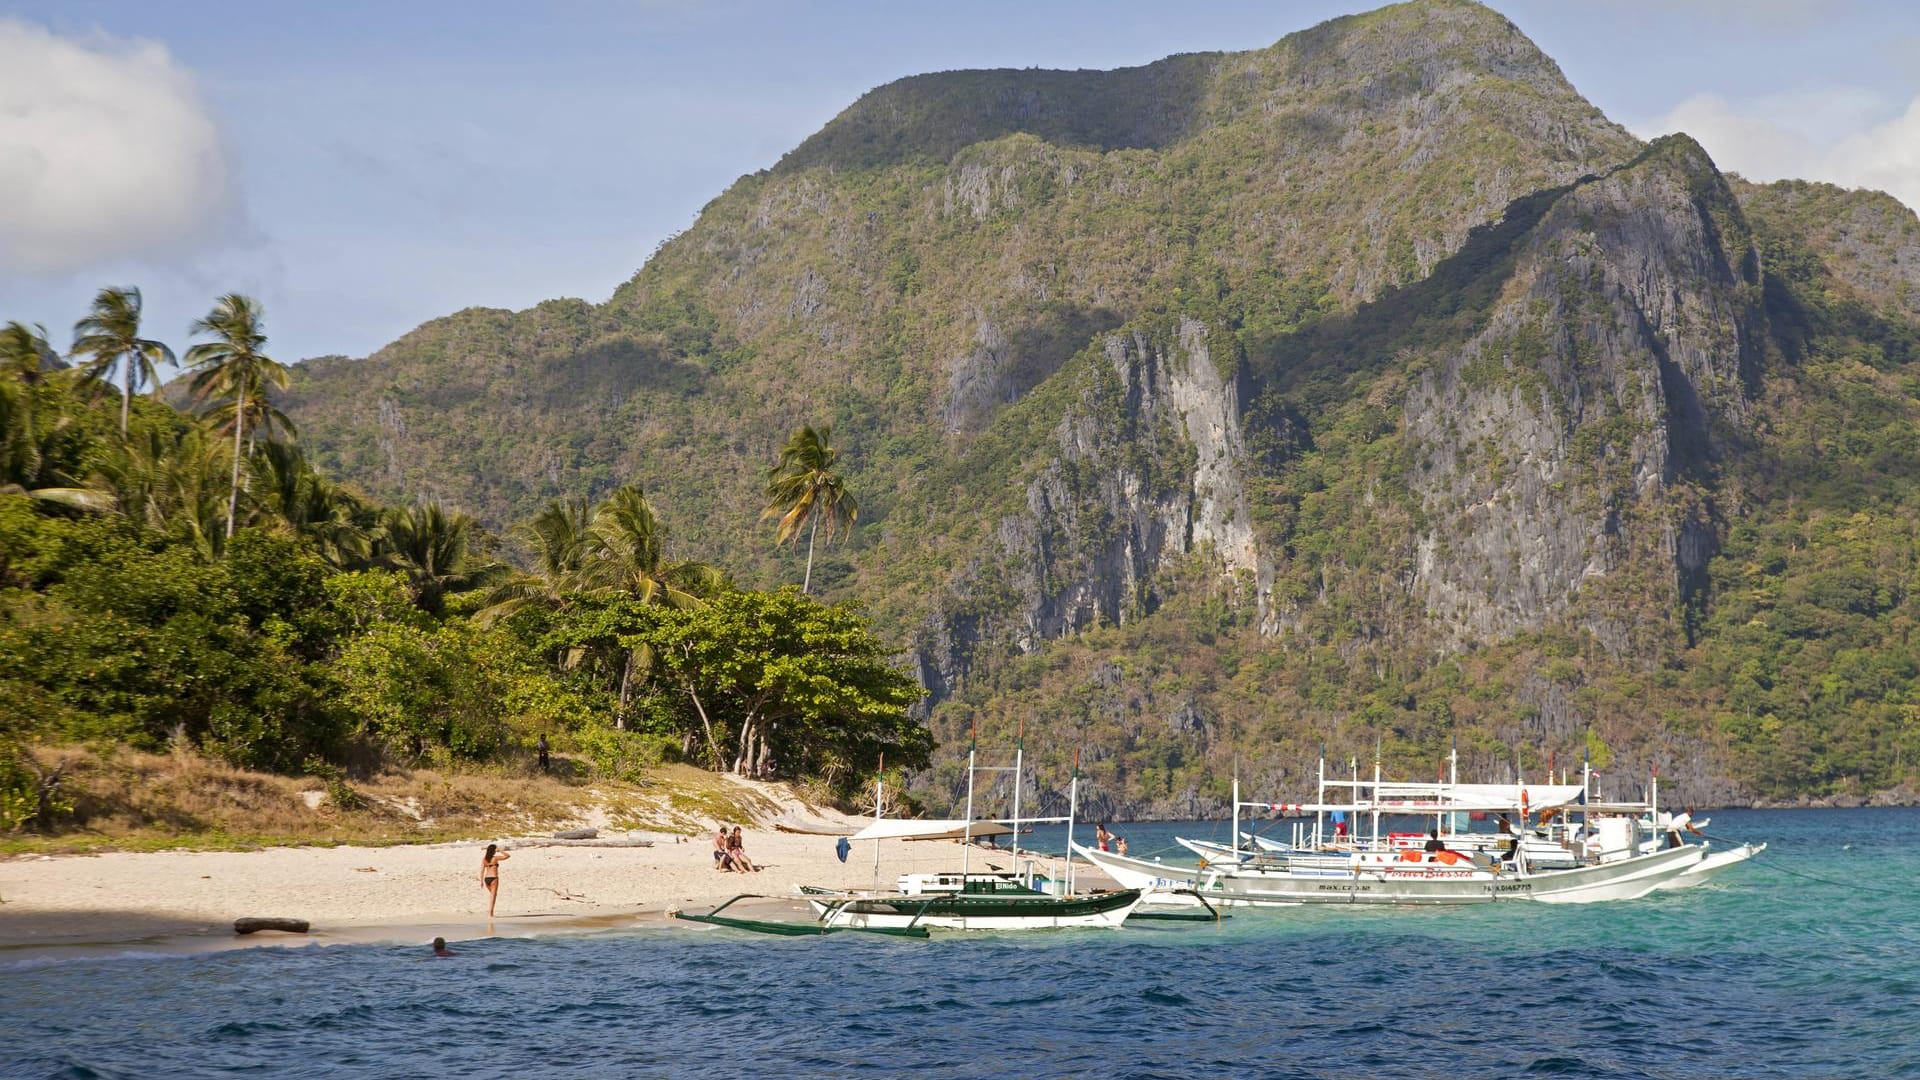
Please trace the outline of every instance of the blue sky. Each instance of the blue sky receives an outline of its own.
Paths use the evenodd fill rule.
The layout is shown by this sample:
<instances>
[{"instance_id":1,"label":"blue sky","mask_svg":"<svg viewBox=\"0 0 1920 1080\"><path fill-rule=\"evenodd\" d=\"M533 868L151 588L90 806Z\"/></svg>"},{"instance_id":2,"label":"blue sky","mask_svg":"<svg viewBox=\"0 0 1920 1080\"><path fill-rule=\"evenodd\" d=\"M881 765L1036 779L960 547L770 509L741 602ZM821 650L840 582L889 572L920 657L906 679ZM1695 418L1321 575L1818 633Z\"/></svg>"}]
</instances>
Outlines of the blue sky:
<instances>
[{"instance_id":1,"label":"blue sky","mask_svg":"<svg viewBox=\"0 0 1920 1080\"><path fill-rule=\"evenodd\" d=\"M186 325L222 291L246 291L265 302L275 356L364 355L426 319L472 305L520 308L556 295L602 300L737 176L765 167L867 89L906 74L963 67L1120 67L1183 51L1256 48L1331 16L1377 5L1361 2L1055 3L743 2L359 2L247 5L141 0L0 0L0 318L45 323L59 346L99 285L138 284L146 291L150 333L183 347ZM1494 0L1602 110L1643 136L1686 129L1725 167L1760 180L1792 175L1882 189L1920 204L1920 6L1804 0Z\"/></svg>"}]
</instances>

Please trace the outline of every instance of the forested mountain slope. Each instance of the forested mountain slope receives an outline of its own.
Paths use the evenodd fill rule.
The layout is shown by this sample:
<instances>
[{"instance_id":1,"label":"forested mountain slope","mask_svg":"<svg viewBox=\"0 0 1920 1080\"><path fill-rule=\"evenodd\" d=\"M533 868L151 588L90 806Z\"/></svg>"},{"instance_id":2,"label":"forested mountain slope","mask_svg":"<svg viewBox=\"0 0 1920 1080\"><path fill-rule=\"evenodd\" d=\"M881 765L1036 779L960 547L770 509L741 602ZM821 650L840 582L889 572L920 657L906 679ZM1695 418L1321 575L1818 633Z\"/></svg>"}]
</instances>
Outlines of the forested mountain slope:
<instances>
[{"instance_id":1,"label":"forested mountain slope","mask_svg":"<svg viewBox=\"0 0 1920 1080\"><path fill-rule=\"evenodd\" d=\"M520 313L472 309L427 324L368 358L308 361L286 401L317 463L387 498L443 497L505 531L550 499L638 480L665 510L677 553L797 581L799 562L758 520L764 470L797 424L831 422L862 506L859 529L814 572L830 596L864 602L912 655L945 756L918 784L938 802L952 791L965 730L1008 742L1023 717L1044 788L1063 786L1071 749L1083 747L1097 810L1119 814L1212 812L1236 767L1255 790L1295 794L1320 745L1424 773L1455 737L1476 772L1573 766L1590 751L1623 788L1654 762L1687 799L1865 795L1911 782L1920 745L1920 667L1908 637L1917 613L1920 225L1888 197L1796 182L1757 187L1726 176L1684 135L1644 145L1583 100L1548 58L1496 12L1457 0L1422 0L1316 26L1256 52L1192 54L1116 72L959 71L908 78L870 92L768 171L741 178L602 305L555 300Z\"/></svg>"}]
</instances>

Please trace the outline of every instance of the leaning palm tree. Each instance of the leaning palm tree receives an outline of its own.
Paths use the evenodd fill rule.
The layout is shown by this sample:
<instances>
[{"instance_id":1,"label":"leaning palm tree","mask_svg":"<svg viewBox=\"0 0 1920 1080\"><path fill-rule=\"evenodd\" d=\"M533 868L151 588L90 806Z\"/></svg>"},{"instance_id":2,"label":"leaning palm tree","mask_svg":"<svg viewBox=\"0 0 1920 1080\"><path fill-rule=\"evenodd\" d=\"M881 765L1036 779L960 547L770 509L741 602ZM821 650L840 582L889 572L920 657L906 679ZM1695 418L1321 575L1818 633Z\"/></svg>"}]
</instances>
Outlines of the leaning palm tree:
<instances>
[{"instance_id":1,"label":"leaning palm tree","mask_svg":"<svg viewBox=\"0 0 1920 1080\"><path fill-rule=\"evenodd\" d=\"M782 450L779 463L770 470L766 494L769 501L762 520L777 519L776 545L796 540L803 524L807 527L808 555L802 593L809 592L815 537L824 518L829 543L842 527L850 531L858 516L858 504L847 490L843 476L833 471L839 452L830 445L831 427L824 425L818 429L806 425L794 432Z\"/></svg>"},{"instance_id":2,"label":"leaning palm tree","mask_svg":"<svg viewBox=\"0 0 1920 1080\"><path fill-rule=\"evenodd\" d=\"M109 382L118 371L122 393L120 429L124 439L129 429L130 403L134 393L149 381L158 386L158 366L159 362L174 363L174 354L164 343L139 337L142 306L141 292L136 288L105 288L98 293L88 315L76 323L72 354L85 359L80 362L81 375L91 381Z\"/></svg>"},{"instance_id":3,"label":"leaning palm tree","mask_svg":"<svg viewBox=\"0 0 1920 1080\"><path fill-rule=\"evenodd\" d=\"M290 430L284 418L267 403L268 387L284 388L289 382L289 368L266 356L259 303L237 293L221 296L208 315L194 322L190 333L212 335L216 340L191 346L186 357L192 371L191 392L204 401L222 401L213 412L233 426L233 466L228 504L227 535L230 539L236 526L242 467L250 420L263 427L276 422Z\"/></svg>"}]
</instances>

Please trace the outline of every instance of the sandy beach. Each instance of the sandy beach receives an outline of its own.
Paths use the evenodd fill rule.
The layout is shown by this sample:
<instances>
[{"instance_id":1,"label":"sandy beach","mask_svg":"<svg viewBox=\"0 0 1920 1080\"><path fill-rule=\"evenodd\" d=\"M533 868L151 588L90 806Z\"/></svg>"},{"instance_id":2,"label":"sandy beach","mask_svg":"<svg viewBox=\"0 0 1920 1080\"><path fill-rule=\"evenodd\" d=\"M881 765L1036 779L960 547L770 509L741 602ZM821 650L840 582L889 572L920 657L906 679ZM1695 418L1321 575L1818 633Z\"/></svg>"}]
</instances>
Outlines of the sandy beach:
<instances>
[{"instance_id":1,"label":"sandy beach","mask_svg":"<svg viewBox=\"0 0 1920 1080\"><path fill-rule=\"evenodd\" d=\"M504 866L497 914L488 920L486 893L478 878L483 842L389 847L280 848L251 852L171 852L29 857L0 863L0 948L12 952L152 948L179 950L318 942L419 941L603 929L645 924L687 927L664 916L669 909L706 907L743 892L791 895L799 884L868 888L874 881L873 845L861 842L845 864L838 860L833 836L789 834L760 826L746 836L746 851L764 869L754 874L715 871L710 838L603 832L602 837L654 840L653 847L532 846L539 838L501 839L511 857ZM882 881L889 886L899 873L957 869L963 852L955 842L884 841L881 856ZM310 935L234 935L231 922L246 915L308 919ZM975 847L973 867L1012 867L1006 853Z\"/></svg>"}]
</instances>

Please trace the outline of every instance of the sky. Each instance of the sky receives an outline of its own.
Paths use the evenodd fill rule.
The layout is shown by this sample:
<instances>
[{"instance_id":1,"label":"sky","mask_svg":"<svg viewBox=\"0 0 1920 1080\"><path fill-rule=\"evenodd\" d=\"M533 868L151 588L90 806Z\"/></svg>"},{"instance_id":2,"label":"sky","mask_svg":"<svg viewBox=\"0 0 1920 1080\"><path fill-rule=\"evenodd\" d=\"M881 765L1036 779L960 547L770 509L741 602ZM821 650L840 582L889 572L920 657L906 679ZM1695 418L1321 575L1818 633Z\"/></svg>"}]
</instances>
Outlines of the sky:
<instances>
[{"instance_id":1,"label":"sky","mask_svg":"<svg viewBox=\"0 0 1920 1080\"><path fill-rule=\"evenodd\" d=\"M623 0L208 3L196 0L0 0L0 318L45 324L60 348L100 286L139 285L145 294L148 332L184 350L189 324L225 292L249 293L265 305L271 353L284 361L329 354L365 355L428 319L471 306L522 308L559 295L602 301L736 178L767 167L868 89L907 74L966 67L1107 68L1145 63L1179 51L1255 49L1329 17L1377 5L1336 0L900 3L895 0ZM1795 176L1887 191L1920 207L1920 4L1811 0L1492 0L1606 113L1644 138L1681 129L1699 140L1723 168L1760 181Z\"/></svg>"}]
</instances>

